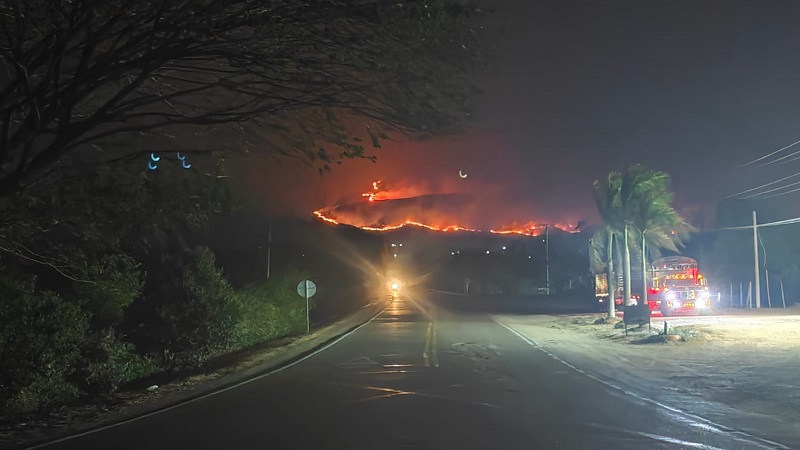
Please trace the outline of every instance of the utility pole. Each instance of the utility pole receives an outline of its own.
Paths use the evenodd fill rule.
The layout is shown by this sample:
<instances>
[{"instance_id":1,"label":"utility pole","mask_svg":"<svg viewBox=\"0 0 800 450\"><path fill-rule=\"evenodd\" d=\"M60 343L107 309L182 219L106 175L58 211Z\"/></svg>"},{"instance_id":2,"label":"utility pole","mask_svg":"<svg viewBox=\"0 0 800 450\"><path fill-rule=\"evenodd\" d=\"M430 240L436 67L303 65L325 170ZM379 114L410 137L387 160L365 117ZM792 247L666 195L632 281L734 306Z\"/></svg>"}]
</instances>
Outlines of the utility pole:
<instances>
[{"instance_id":1,"label":"utility pole","mask_svg":"<svg viewBox=\"0 0 800 450\"><path fill-rule=\"evenodd\" d=\"M755 294L756 308L759 309L761 308L760 296L760 275L759 258L758 241L757 218L756 212L754 209L753 214L753 231L754 259L754 265L755 287Z\"/></svg>"},{"instance_id":2,"label":"utility pole","mask_svg":"<svg viewBox=\"0 0 800 450\"><path fill-rule=\"evenodd\" d=\"M549 225L545 224L546 244L546 295L550 296L550 281L549 258Z\"/></svg>"}]
</instances>

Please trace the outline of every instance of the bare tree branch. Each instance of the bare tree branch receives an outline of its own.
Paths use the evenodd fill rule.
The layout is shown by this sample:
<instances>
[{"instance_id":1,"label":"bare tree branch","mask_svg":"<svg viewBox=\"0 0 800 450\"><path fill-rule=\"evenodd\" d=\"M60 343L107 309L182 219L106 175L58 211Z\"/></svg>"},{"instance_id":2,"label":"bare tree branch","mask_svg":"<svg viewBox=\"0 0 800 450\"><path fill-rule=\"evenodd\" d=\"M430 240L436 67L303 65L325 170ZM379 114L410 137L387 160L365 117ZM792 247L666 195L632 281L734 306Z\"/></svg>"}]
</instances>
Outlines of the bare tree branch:
<instances>
[{"instance_id":1,"label":"bare tree branch","mask_svg":"<svg viewBox=\"0 0 800 450\"><path fill-rule=\"evenodd\" d=\"M469 116L468 98L472 91L465 77L479 55L480 28L474 26L470 15L481 12L465 0L314 0L299 2L292 0L137 0L97 2L88 0L6 0L0 4L0 195L7 195L66 159L79 162L87 146L111 139L118 143L113 160L160 143L142 132L169 132L176 136L193 136L207 131L209 125L264 126L303 134L307 128L283 125L299 116L293 110L312 109L334 111L316 116L336 122L341 113L362 117L370 129L389 128L413 135L454 132ZM336 127L320 127L312 138L283 136L276 141L306 142L307 148L297 145L277 150L275 145L259 145L283 155L298 155L312 162L320 157L315 148L326 143L341 147L346 156L354 144ZM225 145L208 138L210 147L219 148Z\"/></svg>"}]
</instances>

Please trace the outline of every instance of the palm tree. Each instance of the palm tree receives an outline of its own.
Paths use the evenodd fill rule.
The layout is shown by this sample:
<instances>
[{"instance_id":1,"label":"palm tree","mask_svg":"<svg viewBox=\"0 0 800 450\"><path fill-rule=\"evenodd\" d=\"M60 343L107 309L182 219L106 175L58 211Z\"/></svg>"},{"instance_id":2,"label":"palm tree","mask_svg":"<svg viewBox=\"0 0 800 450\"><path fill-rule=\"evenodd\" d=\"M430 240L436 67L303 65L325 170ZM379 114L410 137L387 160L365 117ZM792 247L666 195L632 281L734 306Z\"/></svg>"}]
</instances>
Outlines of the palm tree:
<instances>
[{"instance_id":1,"label":"palm tree","mask_svg":"<svg viewBox=\"0 0 800 450\"><path fill-rule=\"evenodd\" d=\"M671 206L672 194L669 188L669 176L666 172L652 170L640 165L631 165L625 173L612 172L604 182L594 181L594 194L599 213L605 224L603 231L606 238L607 259L610 285L613 275L613 246L621 239L621 249L623 265L624 304L628 306L631 302L631 248L637 249L641 245L645 301L647 289L646 281L647 249L648 240L652 255L664 248L677 251L689 227ZM614 315L614 301L609 301L609 317ZM642 240L630 239L631 234L640 236Z\"/></svg>"},{"instance_id":2,"label":"palm tree","mask_svg":"<svg viewBox=\"0 0 800 450\"><path fill-rule=\"evenodd\" d=\"M594 199L600 215L604 223L604 227L596 233L592 241L592 258L598 272L605 266L609 294L608 309L608 318L613 318L615 314L616 275L614 269L614 248L617 243L621 224L625 222L620 215L619 201L620 197L621 177L619 173L613 172L608 175L607 179L602 182L598 179L594 183ZM606 253L605 258L606 264L599 265L598 262L603 261L602 252Z\"/></svg>"},{"instance_id":3,"label":"palm tree","mask_svg":"<svg viewBox=\"0 0 800 450\"><path fill-rule=\"evenodd\" d=\"M647 283L648 249L652 260L660 257L663 248L677 253L684 246L684 242L688 237L688 233L695 230L674 209L671 204L673 197L670 187L670 178L667 172L648 170L641 167L635 169L645 171L640 180L639 192L635 200L636 205L632 210L633 214L630 221L631 228L638 234L641 245L641 259L643 279L643 291L642 302L647 303L648 287Z\"/></svg>"}]
</instances>

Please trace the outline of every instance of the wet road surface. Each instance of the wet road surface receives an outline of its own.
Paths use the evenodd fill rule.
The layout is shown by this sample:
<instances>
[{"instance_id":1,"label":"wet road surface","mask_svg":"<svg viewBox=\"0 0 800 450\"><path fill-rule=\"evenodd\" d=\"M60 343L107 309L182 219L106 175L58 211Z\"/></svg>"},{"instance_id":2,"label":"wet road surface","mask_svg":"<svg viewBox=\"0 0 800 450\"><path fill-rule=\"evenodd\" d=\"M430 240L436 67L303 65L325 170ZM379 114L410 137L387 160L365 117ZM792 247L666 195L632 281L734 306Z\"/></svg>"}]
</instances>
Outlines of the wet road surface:
<instances>
[{"instance_id":1,"label":"wet road surface","mask_svg":"<svg viewBox=\"0 0 800 450\"><path fill-rule=\"evenodd\" d=\"M145 418L51 445L49 449L377 449L698 449L757 449L771 446L711 428L702 422L611 388L548 356L482 312L458 310L457 302L449 302L450 307L437 307L427 293L399 298L373 320L333 346L285 370L226 391Z\"/></svg>"}]
</instances>

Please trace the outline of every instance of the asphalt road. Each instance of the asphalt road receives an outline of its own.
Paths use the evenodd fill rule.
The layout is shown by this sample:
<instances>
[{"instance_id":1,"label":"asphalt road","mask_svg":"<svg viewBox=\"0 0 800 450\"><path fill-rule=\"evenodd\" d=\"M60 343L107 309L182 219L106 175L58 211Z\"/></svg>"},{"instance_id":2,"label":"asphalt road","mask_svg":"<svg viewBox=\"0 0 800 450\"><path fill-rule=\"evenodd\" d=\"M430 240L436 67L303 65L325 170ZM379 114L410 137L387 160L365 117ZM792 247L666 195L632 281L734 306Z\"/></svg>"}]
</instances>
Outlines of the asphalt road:
<instances>
[{"instance_id":1,"label":"asphalt road","mask_svg":"<svg viewBox=\"0 0 800 450\"><path fill-rule=\"evenodd\" d=\"M768 448L711 427L696 419L609 387L543 353L472 306L465 313L452 298L444 308L424 293L399 299L370 322L331 347L287 369L215 395L160 413L46 447L52 449L365 449L686 449L737 449Z\"/></svg>"}]
</instances>

